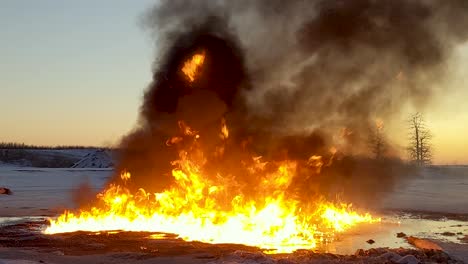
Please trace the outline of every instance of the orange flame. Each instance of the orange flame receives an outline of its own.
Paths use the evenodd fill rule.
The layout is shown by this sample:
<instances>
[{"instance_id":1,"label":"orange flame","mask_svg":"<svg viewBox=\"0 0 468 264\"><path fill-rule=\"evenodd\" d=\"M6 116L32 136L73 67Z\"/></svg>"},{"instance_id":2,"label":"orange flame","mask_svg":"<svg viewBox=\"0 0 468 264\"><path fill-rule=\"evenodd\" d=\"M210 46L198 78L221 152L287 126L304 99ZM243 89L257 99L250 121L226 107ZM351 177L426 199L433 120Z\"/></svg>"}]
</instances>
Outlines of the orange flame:
<instances>
[{"instance_id":1,"label":"orange flame","mask_svg":"<svg viewBox=\"0 0 468 264\"><path fill-rule=\"evenodd\" d=\"M123 181L126 181L130 179L131 178L131 174L129 172L125 171L123 172L122 172L120 176Z\"/></svg>"},{"instance_id":2,"label":"orange flame","mask_svg":"<svg viewBox=\"0 0 468 264\"><path fill-rule=\"evenodd\" d=\"M190 81L191 82L193 82L197 73L198 72L200 67L204 64L205 54L206 53L203 52L193 55L191 59L187 60L181 70Z\"/></svg>"},{"instance_id":3,"label":"orange flame","mask_svg":"<svg viewBox=\"0 0 468 264\"><path fill-rule=\"evenodd\" d=\"M105 231L114 230L164 232L177 234L185 240L215 243L237 243L275 250L267 252L290 252L302 248L315 248L319 239L332 236L336 232L342 232L359 223L369 223L380 221L367 213L360 214L352 210L351 205L343 204L334 204L320 199L307 208L302 207L297 199L288 195L286 191L293 181L298 162L288 160L276 163L277 170L266 170L267 162L260 157L252 157L247 167L248 171L255 174L260 180L254 195L246 195L239 189L240 183L232 176L224 176L209 177L203 173L203 167L206 162L200 149L180 150L179 160L173 162L174 168L172 172L174 183L161 193L148 193L142 188L133 194L126 186L126 182L132 179L130 173L124 172L121 177L125 180L123 185L111 185L97 196L97 205L88 210L84 210L76 213L66 211L56 219L51 219L50 224L44 232L49 234L78 231ZM198 134L183 122L179 122L182 133L197 138ZM310 162L319 169L323 164L320 156L312 156ZM227 138L227 127L223 119L220 133Z\"/></svg>"},{"instance_id":4,"label":"orange flame","mask_svg":"<svg viewBox=\"0 0 468 264\"><path fill-rule=\"evenodd\" d=\"M221 121L221 132L220 137L223 139L227 139L229 136L229 131L227 126L226 123L225 119L223 118Z\"/></svg>"}]
</instances>

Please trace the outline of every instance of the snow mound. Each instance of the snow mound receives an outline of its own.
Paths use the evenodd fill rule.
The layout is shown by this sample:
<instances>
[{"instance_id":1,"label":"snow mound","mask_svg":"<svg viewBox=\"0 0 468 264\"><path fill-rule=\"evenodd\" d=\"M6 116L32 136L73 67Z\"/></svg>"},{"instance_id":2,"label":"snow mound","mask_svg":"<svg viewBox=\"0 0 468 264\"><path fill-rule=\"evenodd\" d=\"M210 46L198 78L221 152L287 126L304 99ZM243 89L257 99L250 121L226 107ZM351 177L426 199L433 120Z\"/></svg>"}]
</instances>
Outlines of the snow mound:
<instances>
[{"instance_id":1,"label":"snow mound","mask_svg":"<svg viewBox=\"0 0 468 264\"><path fill-rule=\"evenodd\" d=\"M113 160L109 152L105 150L97 150L87 154L80 160L73 165L72 168L112 168L114 165Z\"/></svg>"},{"instance_id":2,"label":"snow mound","mask_svg":"<svg viewBox=\"0 0 468 264\"><path fill-rule=\"evenodd\" d=\"M68 168L81 159L85 154L94 149L24 149L17 148L19 149L0 149L0 167L26 167L49 168Z\"/></svg>"}]
</instances>

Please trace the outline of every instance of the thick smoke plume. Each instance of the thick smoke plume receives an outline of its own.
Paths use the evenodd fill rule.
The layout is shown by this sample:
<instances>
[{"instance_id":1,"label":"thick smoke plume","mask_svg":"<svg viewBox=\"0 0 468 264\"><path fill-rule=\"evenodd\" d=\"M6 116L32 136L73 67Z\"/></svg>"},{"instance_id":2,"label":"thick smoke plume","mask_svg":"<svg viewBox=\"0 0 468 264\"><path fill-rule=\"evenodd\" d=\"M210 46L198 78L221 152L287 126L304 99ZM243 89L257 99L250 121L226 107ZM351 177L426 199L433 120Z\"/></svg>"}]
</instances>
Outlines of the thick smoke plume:
<instances>
[{"instance_id":1,"label":"thick smoke plume","mask_svg":"<svg viewBox=\"0 0 468 264\"><path fill-rule=\"evenodd\" d=\"M377 117L386 122L399 115L398 110L407 103L422 107L429 102L435 86L444 72L445 64L454 47L468 37L468 3L463 0L433 1L402 0L388 1L363 0L347 1L285 1L281 0L245 1L172 1L160 1L147 15L145 22L153 31L157 41L157 57L155 61L153 79L144 96L139 126L122 141L122 153L118 170L131 170L135 187L158 191L171 183L171 161L178 159L178 151L186 146L182 144L168 146L167 140L180 134L180 120L199 132L201 145L205 153L219 153L220 137L220 121L225 120L230 131L229 139L223 143L223 155L207 155L206 173L232 177L241 183L246 193L255 191L255 176L241 166L250 156L262 156L265 161L293 160L300 161L292 191L304 200L320 194L331 197L340 195L358 202L377 196L379 192L389 190L398 178L407 172L397 159L375 160L363 158L368 150L368 142ZM206 52L206 60L195 82L189 83L180 70L183 63L198 52ZM322 156L322 160L310 159L313 154ZM320 174L315 172L317 165L322 165Z\"/></svg>"}]
</instances>

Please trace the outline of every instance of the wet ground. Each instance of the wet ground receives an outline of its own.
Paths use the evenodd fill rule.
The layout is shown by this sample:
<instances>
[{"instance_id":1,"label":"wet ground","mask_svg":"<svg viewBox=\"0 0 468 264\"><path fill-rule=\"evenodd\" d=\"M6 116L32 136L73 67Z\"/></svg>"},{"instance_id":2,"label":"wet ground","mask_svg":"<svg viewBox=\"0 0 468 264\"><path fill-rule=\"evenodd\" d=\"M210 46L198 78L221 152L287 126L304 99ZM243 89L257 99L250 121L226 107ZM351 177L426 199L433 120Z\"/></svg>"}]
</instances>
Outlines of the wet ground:
<instances>
[{"instance_id":1,"label":"wet ground","mask_svg":"<svg viewBox=\"0 0 468 264\"><path fill-rule=\"evenodd\" d=\"M78 232L50 235L43 235L40 230L47 224L47 220L29 219L33 221L18 223L0 227L0 263L143 263L219 263L228 264L245 263L254 264L258 263L267 264L332 263L455 263L463 263L461 259L454 255L440 250L401 248L390 249L381 247L357 250L354 254L332 254L320 251L306 250L299 250L289 254L265 254L258 248L232 244L213 244L197 242L189 242L178 239L176 235L144 232Z\"/></svg>"},{"instance_id":2,"label":"wet ground","mask_svg":"<svg viewBox=\"0 0 468 264\"><path fill-rule=\"evenodd\" d=\"M394 193L388 194L383 207L379 213L382 217L382 223L363 225L336 236L334 241L321 244L316 250L337 254L353 254L359 249L369 250L373 248L414 248L403 237L397 237L397 233L435 240L451 255L468 262L468 167L436 167L425 171L422 175L398 187ZM28 227L39 234L46 225L47 218L55 216L66 208L75 208L74 195L78 186L86 185L91 192L98 192L104 186L111 174L112 170L60 169L47 169L4 167L0 167L0 186L9 187L15 195L0 197L0 228L5 231L21 225L26 222L34 223ZM243 246L230 246L229 252L233 252ZM371 244L365 242L371 239L375 242ZM5 254L0 252L0 259ZM207 245L202 243L196 245Z\"/></svg>"}]
</instances>

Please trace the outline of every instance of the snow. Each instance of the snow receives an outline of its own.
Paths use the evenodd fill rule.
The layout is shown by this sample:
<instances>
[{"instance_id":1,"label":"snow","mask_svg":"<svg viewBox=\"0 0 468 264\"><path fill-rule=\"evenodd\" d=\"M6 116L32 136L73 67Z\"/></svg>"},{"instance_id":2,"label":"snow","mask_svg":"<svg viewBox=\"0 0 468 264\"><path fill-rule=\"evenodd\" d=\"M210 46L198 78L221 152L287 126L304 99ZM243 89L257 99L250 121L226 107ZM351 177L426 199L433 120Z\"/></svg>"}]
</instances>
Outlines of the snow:
<instances>
[{"instance_id":1,"label":"snow","mask_svg":"<svg viewBox=\"0 0 468 264\"><path fill-rule=\"evenodd\" d=\"M111 155L108 151L104 150L97 150L87 154L79 161L75 163L72 167L73 168L110 168L114 166L113 161Z\"/></svg>"},{"instance_id":2,"label":"snow","mask_svg":"<svg viewBox=\"0 0 468 264\"><path fill-rule=\"evenodd\" d=\"M88 168L109 168L113 166L113 156L111 152L112 151L97 149L88 148L90 149L0 149L0 166L5 167L5 166L14 167L36 167L61 168L65 167Z\"/></svg>"},{"instance_id":3,"label":"snow","mask_svg":"<svg viewBox=\"0 0 468 264\"><path fill-rule=\"evenodd\" d=\"M383 205L386 208L409 210L425 211L445 213L468 214L468 167L462 166L434 166L424 169L420 176L414 178L408 181L401 182L394 192L386 196Z\"/></svg>"},{"instance_id":4,"label":"snow","mask_svg":"<svg viewBox=\"0 0 468 264\"><path fill-rule=\"evenodd\" d=\"M24 167L0 166L0 186L11 189L14 195L4 195L0 196L0 216L29 216L54 215L66 208L74 208L76 205L73 200L73 195L78 189L80 185L87 184L92 192L97 192L101 190L113 172L111 169L86 169L64 168L38 168Z\"/></svg>"},{"instance_id":5,"label":"snow","mask_svg":"<svg viewBox=\"0 0 468 264\"><path fill-rule=\"evenodd\" d=\"M9 188L13 191L13 195L0 195L0 225L15 223L39 216L49 216L53 217L61 213L65 209L72 209L77 207L73 198L74 193L79 192L79 186L84 184L88 185L91 192L96 193L102 189L113 174L113 170L109 168L38 168L14 166L10 164L1 164L0 169L0 186ZM458 255L466 254L466 250L459 250L460 246L468 247L459 239L468 234L468 222L455 220L447 220L439 221L428 219L421 219L416 216L384 215L381 224L360 227L346 234L341 234L337 240L327 245L324 250L328 252L343 254L353 254L357 248L369 249L373 247L412 247L404 239L395 237L398 232L403 232L410 236L433 239L447 243L450 247L447 251L453 250ZM468 183L468 167L434 167L426 170L421 176L403 184L393 193L389 195L386 202L388 207L413 211L429 211L441 213L454 212L467 213L468 192L466 190ZM93 152L86 157L82 157L83 163L91 157L99 156L105 153ZM442 236L443 232L460 233L455 236ZM377 241L373 246L364 242L369 239Z\"/></svg>"}]
</instances>

